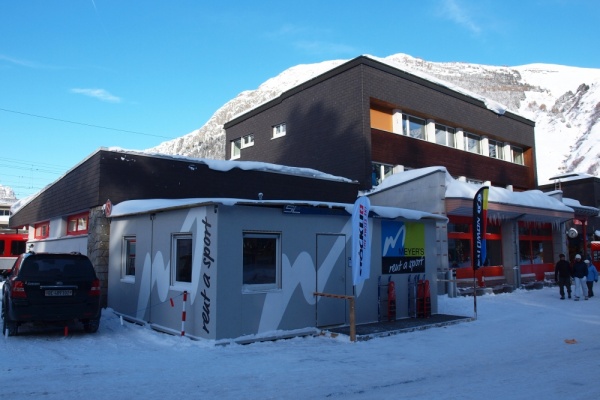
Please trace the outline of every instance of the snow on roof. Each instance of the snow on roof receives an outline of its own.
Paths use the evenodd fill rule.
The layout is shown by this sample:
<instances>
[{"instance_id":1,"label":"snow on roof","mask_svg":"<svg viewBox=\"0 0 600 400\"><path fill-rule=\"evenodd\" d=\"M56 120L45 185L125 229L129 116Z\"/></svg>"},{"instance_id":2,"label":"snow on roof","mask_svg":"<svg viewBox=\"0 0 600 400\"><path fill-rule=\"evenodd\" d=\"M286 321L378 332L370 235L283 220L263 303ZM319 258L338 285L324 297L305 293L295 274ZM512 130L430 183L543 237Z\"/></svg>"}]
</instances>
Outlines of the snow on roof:
<instances>
[{"instance_id":1,"label":"snow on roof","mask_svg":"<svg viewBox=\"0 0 600 400\"><path fill-rule=\"evenodd\" d=\"M404 69L395 64L391 63L384 58L368 55L363 55L366 57L391 66L397 69L408 73L449 89L453 91L478 100L482 101L485 105L487 109L499 115L503 115L508 110L507 106L461 87L414 69ZM516 113L511 111L513 114L517 115Z\"/></svg>"},{"instance_id":2,"label":"snow on roof","mask_svg":"<svg viewBox=\"0 0 600 400\"><path fill-rule=\"evenodd\" d=\"M584 209L596 214L600 211L597 207L587 206L581 205L580 201L570 198L563 198L563 203L568 206L572 208Z\"/></svg>"},{"instance_id":3,"label":"snow on roof","mask_svg":"<svg viewBox=\"0 0 600 400\"><path fill-rule=\"evenodd\" d=\"M115 152L161 158L193 162L207 165L210 169L218 171L226 172L236 168L247 171L250 170L270 172L298 176L329 180L343 182L353 182L350 179L333 175L309 168L293 167L263 162L249 161L222 160L203 158L197 158L186 156L176 155L172 155L135 150L128 150L116 147L110 147L107 151Z\"/></svg>"},{"instance_id":4,"label":"snow on roof","mask_svg":"<svg viewBox=\"0 0 600 400\"><path fill-rule=\"evenodd\" d=\"M122 217L130 215L145 214L153 212L164 211L180 208L194 207L212 204L219 204L228 206L232 206L238 204L262 206L269 205L299 205L317 207L324 207L334 209L342 209L352 216L353 208L353 204L311 201L295 200L258 200L223 198L189 198L187 199L158 199L132 200L124 201L113 206L110 217ZM432 219L442 221L447 221L446 217L430 213L419 211L392 207L376 206L372 206L370 210L380 217L392 219L399 218L410 220Z\"/></svg>"},{"instance_id":5,"label":"snow on roof","mask_svg":"<svg viewBox=\"0 0 600 400\"><path fill-rule=\"evenodd\" d=\"M105 148L101 147L74 166L53 182L42 189L38 192L26 198L19 200L11 206L11 212L14 214L34 199L41 193L53 185L60 180L70 172L89 159L95 154L100 151L108 151L118 153L128 154L192 162L198 164L204 164L213 170L224 172L237 168L248 171L249 170L260 171L290 175L341 182L354 182L350 179L329 174L313 169L307 168L293 167L262 162L248 161L218 160L217 159L195 158L186 156L162 154L138 150L129 150L116 147Z\"/></svg>"},{"instance_id":6,"label":"snow on roof","mask_svg":"<svg viewBox=\"0 0 600 400\"><path fill-rule=\"evenodd\" d=\"M529 207L533 208L544 209L567 212L573 212L574 210L561 201L555 198L550 196L539 190L531 190L520 192L514 192L510 190L498 187L490 186L488 194L488 202ZM446 198L473 198L482 185L475 184L453 180L446 190Z\"/></svg>"},{"instance_id":7,"label":"snow on roof","mask_svg":"<svg viewBox=\"0 0 600 400\"><path fill-rule=\"evenodd\" d=\"M438 166L411 170L394 174L386 178L382 183L372 190L369 194L388 189L395 186L417 179L435 172L444 172L446 183L446 198L459 198L472 199L475 195L482 185L474 184L460 181L453 178L447 171L445 167ZM539 190L531 190L520 192L514 192L510 190L498 187L490 186L488 194L488 202L522 206L568 212L575 211L563 202Z\"/></svg>"},{"instance_id":8,"label":"snow on roof","mask_svg":"<svg viewBox=\"0 0 600 400\"><path fill-rule=\"evenodd\" d=\"M570 173L554 176L549 178L549 180L554 181L562 182L580 180L592 178L597 178L596 176L585 173L581 173L573 172L575 173Z\"/></svg>"}]
</instances>

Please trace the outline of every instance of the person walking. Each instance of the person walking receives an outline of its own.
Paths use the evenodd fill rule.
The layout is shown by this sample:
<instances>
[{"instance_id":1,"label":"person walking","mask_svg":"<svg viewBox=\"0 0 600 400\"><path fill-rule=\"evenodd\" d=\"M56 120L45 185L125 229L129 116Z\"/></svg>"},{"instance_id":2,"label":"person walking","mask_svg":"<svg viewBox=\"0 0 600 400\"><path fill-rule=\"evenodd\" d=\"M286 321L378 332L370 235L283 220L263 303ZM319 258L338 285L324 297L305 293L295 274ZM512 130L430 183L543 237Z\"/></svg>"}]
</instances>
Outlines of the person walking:
<instances>
[{"instance_id":1,"label":"person walking","mask_svg":"<svg viewBox=\"0 0 600 400\"><path fill-rule=\"evenodd\" d=\"M560 295L561 300L565 299L565 286L567 291L569 300L571 297L571 268L569 262L565 258L565 254L559 254L559 260L555 266L555 282L559 285Z\"/></svg>"},{"instance_id":2,"label":"person walking","mask_svg":"<svg viewBox=\"0 0 600 400\"><path fill-rule=\"evenodd\" d=\"M587 278L588 270L587 265L582 260L581 255L577 254L575 260L572 271L572 275L574 279L575 283L574 300L579 301L580 297L584 297L588 301L587 293L586 276Z\"/></svg>"},{"instance_id":3,"label":"person walking","mask_svg":"<svg viewBox=\"0 0 600 400\"><path fill-rule=\"evenodd\" d=\"M588 273L586 279L586 283L588 291L588 297L591 297L590 298L594 296L593 290L593 286L594 282L598 282L598 272L596 268L589 260L585 260L585 262L588 267Z\"/></svg>"}]
</instances>

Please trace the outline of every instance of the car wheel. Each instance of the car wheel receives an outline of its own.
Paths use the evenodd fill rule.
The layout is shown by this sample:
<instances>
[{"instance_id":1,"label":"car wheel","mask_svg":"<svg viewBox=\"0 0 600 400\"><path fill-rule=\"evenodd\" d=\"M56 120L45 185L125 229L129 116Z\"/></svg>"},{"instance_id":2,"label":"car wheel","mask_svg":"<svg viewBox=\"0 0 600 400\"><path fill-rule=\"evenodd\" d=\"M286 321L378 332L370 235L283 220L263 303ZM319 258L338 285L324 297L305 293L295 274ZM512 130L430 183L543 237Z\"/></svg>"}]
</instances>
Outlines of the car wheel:
<instances>
[{"instance_id":1,"label":"car wheel","mask_svg":"<svg viewBox=\"0 0 600 400\"><path fill-rule=\"evenodd\" d=\"M2 314L3 324L2 335L6 334L8 336L13 336L17 335L18 331L18 324L15 322L10 320L7 312L6 311L4 305L2 308Z\"/></svg>"},{"instance_id":2,"label":"car wheel","mask_svg":"<svg viewBox=\"0 0 600 400\"><path fill-rule=\"evenodd\" d=\"M83 327L85 332L90 333L94 333L98 331L100 322L100 321L99 317L98 319L92 319L83 321Z\"/></svg>"}]
</instances>

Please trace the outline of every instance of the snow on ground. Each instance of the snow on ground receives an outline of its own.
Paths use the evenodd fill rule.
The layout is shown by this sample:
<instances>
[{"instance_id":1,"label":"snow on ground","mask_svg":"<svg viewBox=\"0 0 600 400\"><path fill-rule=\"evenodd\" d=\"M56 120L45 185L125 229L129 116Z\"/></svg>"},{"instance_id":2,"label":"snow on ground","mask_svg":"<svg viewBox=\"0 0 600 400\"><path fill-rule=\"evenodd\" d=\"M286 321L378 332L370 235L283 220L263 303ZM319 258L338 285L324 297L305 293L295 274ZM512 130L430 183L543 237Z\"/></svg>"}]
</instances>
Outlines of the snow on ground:
<instances>
[{"instance_id":1,"label":"snow on ground","mask_svg":"<svg viewBox=\"0 0 600 400\"><path fill-rule=\"evenodd\" d=\"M62 328L30 329L15 337L0 337L0 397L12 400L30 398L59 399L123 399L127 398L160 399L380 399L384 398L451 399L509 398L514 399L592 399L598 396L598 369L600 365L600 295L587 301L559 300L558 287L530 291L518 290L510 294L488 295L477 298L477 320L458 324L353 343L344 336L333 338L326 336L298 338L245 345L213 346L212 341L194 341L187 338L160 333L143 326L121 322L110 309L104 310L100 330L93 335L74 328L64 337ZM473 316L473 298L440 296L439 313Z\"/></svg>"}]
</instances>

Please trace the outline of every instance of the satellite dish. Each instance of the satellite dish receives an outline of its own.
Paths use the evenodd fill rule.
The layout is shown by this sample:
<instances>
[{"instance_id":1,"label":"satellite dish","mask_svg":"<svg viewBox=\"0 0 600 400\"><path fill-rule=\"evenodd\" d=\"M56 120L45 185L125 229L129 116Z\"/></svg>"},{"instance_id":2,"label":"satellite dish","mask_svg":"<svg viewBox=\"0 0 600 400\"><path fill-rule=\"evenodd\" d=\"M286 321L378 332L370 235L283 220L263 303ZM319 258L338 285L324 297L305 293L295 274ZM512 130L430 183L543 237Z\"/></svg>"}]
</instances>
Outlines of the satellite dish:
<instances>
[{"instance_id":1,"label":"satellite dish","mask_svg":"<svg viewBox=\"0 0 600 400\"><path fill-rule=\"evenodd\" d=\"M572 239L577 237L578 235L578 231L574 228L570 228L567 232L567 236Z\"/></svg>"}]
</instances>

